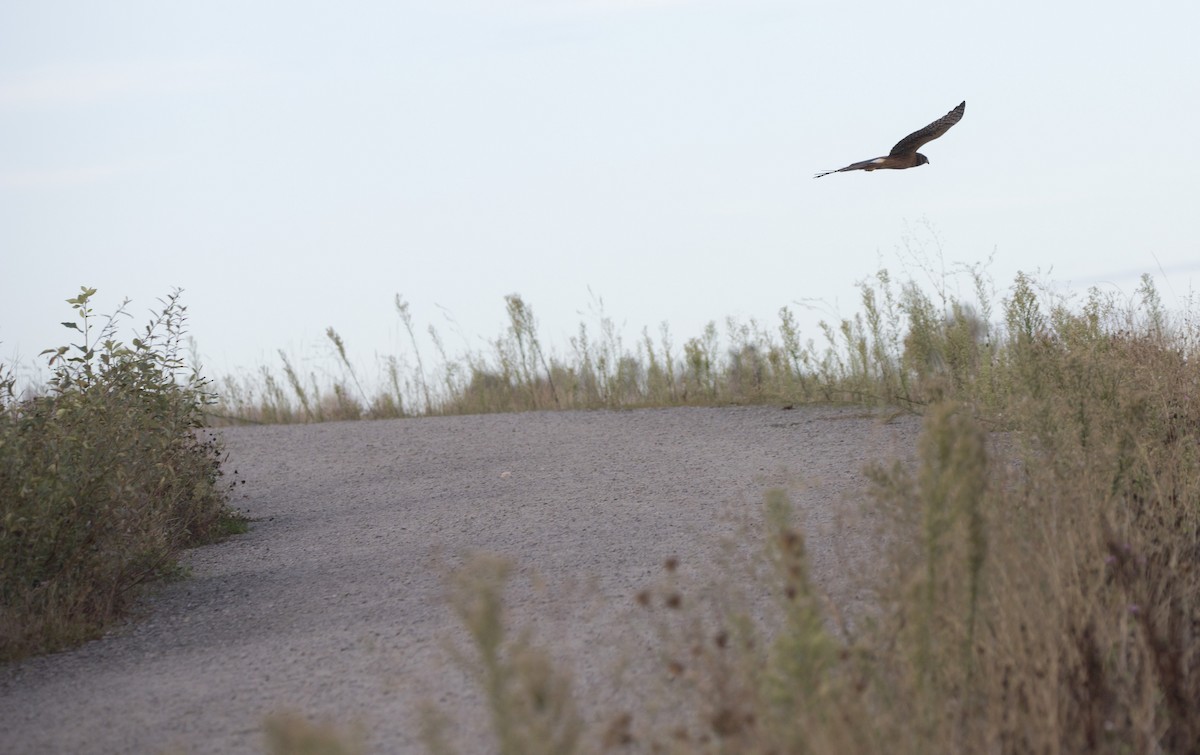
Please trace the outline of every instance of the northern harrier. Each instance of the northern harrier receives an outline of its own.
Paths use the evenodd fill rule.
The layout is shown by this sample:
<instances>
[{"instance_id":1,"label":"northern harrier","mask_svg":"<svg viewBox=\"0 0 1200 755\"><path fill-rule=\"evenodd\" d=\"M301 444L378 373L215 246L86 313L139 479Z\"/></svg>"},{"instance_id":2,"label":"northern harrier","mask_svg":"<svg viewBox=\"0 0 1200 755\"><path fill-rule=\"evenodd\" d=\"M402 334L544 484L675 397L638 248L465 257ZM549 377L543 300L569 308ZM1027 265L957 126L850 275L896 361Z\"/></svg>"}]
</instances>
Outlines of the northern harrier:
<instances>
[{"instance_id":1,"label":"northern harrier","mask_svg":"<svg viewBox=\"0 0 1200 755\"><path fill-rule=\"evenodd\" d=\"M832 173L859 170L872 171L878 169L905 169L926 164L930 161L926 156L916 151L925 144L939 137L961 120L965 112L965 100L954 109L941 118L900 140L886 156L855 163L842 168L817 174L814 178L821 177Z\"/></svg>"}]
</instances>

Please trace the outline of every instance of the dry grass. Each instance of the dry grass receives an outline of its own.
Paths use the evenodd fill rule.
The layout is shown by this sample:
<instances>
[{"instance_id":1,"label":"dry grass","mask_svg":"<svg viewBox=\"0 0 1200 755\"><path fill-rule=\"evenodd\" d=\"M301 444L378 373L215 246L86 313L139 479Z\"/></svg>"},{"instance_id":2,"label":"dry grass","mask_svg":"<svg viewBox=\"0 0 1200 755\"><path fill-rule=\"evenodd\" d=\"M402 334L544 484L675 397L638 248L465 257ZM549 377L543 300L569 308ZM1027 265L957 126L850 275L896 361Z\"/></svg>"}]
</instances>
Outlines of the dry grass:
<instances>
[{"instance_id":1,"label":"dry grass","mask_svg":"<svg viewBox=\"0 0 1200 755\"><path fill-rule=\"evenodd\" d=\"M570 677L554 666L546 652L535 646L528 631L512 637L505 622L502 602L504 586L511 572L512 562L502 558L480 554L452 576L450 604L470 635L475 650L473 654L459 653L458 660L473 676L484 692L496 738L497 751L503 755L550 755L573 752L578 745L583 729L583 723L570 692ZM430 751L442 755L455 752L444 735L450 720L441 712L429 705L424 712L423 739Z\"/></svg>"},{"instance_id":2,"label":"dry grass","mask_svg":"<svg viewBox=\"0 0 1200 755\"><path fill-rule=\"evenodd\" d=\"M347 371L338 389L321 391L285 363L284 381L264 373L266 393L227 400L225 412L248 419L311 420L415 413L736 401L838 401L899 405L926 417L916 466L872 469L874 505L888 523L872 609L848 626L810 580L804 533L782 492L768 492L762 572L777 608L754 618L734 600L707 601L668 564L662 582L635 597L665 625L657 673L677 680L662 689L651 719L643 708L581 713L567 673L523 632L505 626L502 592L511 564L486 557L473 562L454 581L450 600L474 642L464 659L488 700L496 750L504 753L623 751L692 753L1197 752L1200 737L1200 521L1200 327L1191 311L1167 313L1147 278L1131 303L1093 290L1078 304L1054 296L1030 276L1018 276L1001 302L990 300L983 277L970 270L977 300L961 302L939 290L932 299L911 282L897 287L885 272L862 286L863 313L825 328L822 347L803 341L786 309L777 330L731 324L724 347L715 326L674 352L669 332L627 350L606 319L596 340L581 326L573 361L558 361L543 350L531 309L516 296L508 299L509 329L488 358L477 356L406 375L399 359L390 362L391 393L372 398L363 390L335 331L328 334ZM268 726L276 752L355 750L345 736L293 720ZM96 411L71 380L48 413L9 407L8 420L82 412L54 442L85 434ZM456 712L446 710L427 718L426 742L435 753L449 750L440 733ZM141 544L102 551L133 554L121 575L142 574L147 564ZM10 546L24 531L5 518L6 557L31 551ZM136 350L115 377L144 374ZM54 536L38 554L39 563L62 551ZM46 470L61 462L39 457L25 468ZM32 565L6 566L5 574L34 574ZM46 487L39 500L71 500ZM42 577L29 584L50 595Z\"/></svg>"},{"instance_id":3,"label":"dry grass","mask_svg":"<svg viewBox=\"0 0 1200 755\"><path fill-rule=\"evenodd\" d=\"M438 414L462 414L553 409L625 408L673 405L781 402L788 403L846 401L877 405L912 399L895 379L881 380L868 348L882 354L897 334L884 332L883 313L875 312L877 332L867 331L861 317L835 326L823 323L820 343L802 339L794 312L783 307L776 331L758 322L726 321L723 334L714 322L677 348L665 323L654 338L647 328L632 346L625 344L612 320L600 308L598 329L581 322L567 356L552 355L543 346L532 307L516 294L505 297L508 324L502 335L492 340L490 351L448 356L436 329L428 328L439 357L432 363L421 354L409 305L397 296L397 311L412 344L411 357L387 356L376 367L375 390L365 390L359 376L371 371L355 368L346 357L345 341L331 327L326 334L339 375L302 374L287 353L279 352L281 373L262 366L258 375L222 378L218 404L209 412L214 423L263 422L309 422ZM874 297L875 290L864 285L863 297Z\"/></svg>"},{"instance_id":4,"label":"dry grass","mask_svg":"<svg viewBox=\"0 0 1200 755\"><path fill-rule=\"evenodd\" d=\"M1194 753L1200 748L1200 475L1200 369L1197 365L1197 326L1189 312L1176 319L1164 312L1148 279L1134 304L1122 307L1094 290L1075 312L1020 275L1003 304L1004 325L991 328L955 301L942 311L908 287L896 301L907 316L907 333L887 334L871 312L843 328L848 348L833 371L862 392L905 399L926 415L918 466L873 469L874 500L888 522L886 567L877 578L877 609L852 632L839 622L809 580L804 531L793 524L782 492L768 492L767 540L762 547L780 609L763 623L727 606L715 612L679 583L669 562L663 584L636 596L648 610L676 616L663 640L661 672L681 681L663 688L654 720L624 709L599 715L608 727L571 740L556 752L604 751L750 753L1103 752ZM508 720L494 720L496 734L531 724L530 712L507 709ZM573 710L564 687L543 716ZM489 596L499 617L495 581L475 591ZM508 667L509 681L488 680L489 685L515 684L521 672Z\"/></svg>"}]
</instances>

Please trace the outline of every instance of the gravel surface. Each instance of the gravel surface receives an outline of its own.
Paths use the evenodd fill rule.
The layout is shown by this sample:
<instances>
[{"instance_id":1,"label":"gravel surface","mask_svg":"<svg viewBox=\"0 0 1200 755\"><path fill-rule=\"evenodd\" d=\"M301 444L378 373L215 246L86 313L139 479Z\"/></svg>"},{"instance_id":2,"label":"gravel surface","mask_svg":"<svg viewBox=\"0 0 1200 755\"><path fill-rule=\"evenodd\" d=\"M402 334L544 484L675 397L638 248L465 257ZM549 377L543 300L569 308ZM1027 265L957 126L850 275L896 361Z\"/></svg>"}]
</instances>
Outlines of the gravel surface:
<instances>
[{"instance_id":1,"label":"gravel surface","mask_svg":"<svg viewBox=\"0 0 1200 755\"><path fill-rule=\"evenodd\" d=\"M239 472L235 504L256 519L248 534L187 553L192 578L156 588L141 602L136 620L78 649L0 667L0 753L210 753L263 752L263 717L282 710L361 725L376 753L420 752L415 715L421 701L433 701L454 716L465 752L491 752L485 708L459 667L447 661L446 644L465 637L445 600L445 574L473 550L504 554L519 564L507 598L513 624L534 627L556 656L569 659L578 694L602 707L633 703L603 681L631 643L646 645L632 596L661 578L665 558L678 556L682 574L701 583L720 578L721 541L737 536L747 522L757 522L765 489L785 486L805 521L815 578L837 604L849 608L862 599L851 576L872 553L869 519L853 514L865 488L864 463L911 455L919 428L918 419L829 408L738 407L537 413L225 429L229 469Z\"/></svg>"}]
</instances>

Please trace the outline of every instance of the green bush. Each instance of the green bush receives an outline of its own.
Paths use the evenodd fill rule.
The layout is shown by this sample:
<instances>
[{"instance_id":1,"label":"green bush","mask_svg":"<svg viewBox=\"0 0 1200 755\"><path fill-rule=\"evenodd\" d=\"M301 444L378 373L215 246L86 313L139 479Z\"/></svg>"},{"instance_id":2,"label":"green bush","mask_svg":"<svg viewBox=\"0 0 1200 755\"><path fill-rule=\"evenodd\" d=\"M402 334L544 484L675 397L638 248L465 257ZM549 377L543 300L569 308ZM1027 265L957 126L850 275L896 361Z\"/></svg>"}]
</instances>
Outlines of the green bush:
<instances>
[{"instance_id":1,"label":"green bush","mask_svg":"<svg viewBox=\"0 0 1200 755\"><path fill-rule=\"evenodd\" d=\"M17 401L11 376L4 384L6 396L0 409L0 658L7 659L58 648L95 634L127 605L133 588L151 578L173 572L177 549L215 538L232 521L220 483L219 448L214 438L201 436L202 410L213 399L203 378L186 368L179 352L187 314L176 291L129 346L114 339L119 320L126 316L124 304L99 327L89 303L96 290L85 288L70 302L78 320L64 323L81 342L47 351L53 375L44 395Z\"/></svg>"}]
</instances>

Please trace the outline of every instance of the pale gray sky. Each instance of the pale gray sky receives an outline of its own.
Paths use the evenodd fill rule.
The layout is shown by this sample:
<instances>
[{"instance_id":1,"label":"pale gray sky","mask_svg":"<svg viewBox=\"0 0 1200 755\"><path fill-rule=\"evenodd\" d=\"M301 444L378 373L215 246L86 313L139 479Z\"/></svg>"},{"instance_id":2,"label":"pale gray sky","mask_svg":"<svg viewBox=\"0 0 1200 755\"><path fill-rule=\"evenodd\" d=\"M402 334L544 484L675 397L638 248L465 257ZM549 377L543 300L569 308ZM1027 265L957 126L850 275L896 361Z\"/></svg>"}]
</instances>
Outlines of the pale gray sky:
<instances>
[{"instance_id":1,"label":"pale gray sky","mask_svg":"<svg viewBox=\"0 0 1200 755\"><path fill-rule=\"evenodd\" d=\"M439 0L427 2L49 2L0 5L0 357L30 360L42 349L65 342L66 299L85 284L100 288L100 310L132 296L137 319L174 285L184 288L200 350L216 374L275 362L275 349L325 353L324 329L334 325L358 359L406 350L392 302L397 291L410 301L417 326L438 325L453 351L481 347L504 328L504 294L518 292L533 306L545 338L562 351L596 294L633 342L643 326L669 322L678 344L728 315L774 325L779 307L818 298L848 315L857 309L853 285L883 264L897 271L905 241L933 252L932 229L948 262L978 263L994 253L991 271L1003 289L1017 270L1041 270L1081 291L1094 282L1132 293L1141 271L1157 275L1167 305L1180 306L1200 272L1200 44L1200 5L1194 3L1034 2L776 2L765 0ZM812 174L877 155L966 99L966 117L923 151L932 163L907 171L837 174L813 181Z\"/></svg>"}]
</instances>

